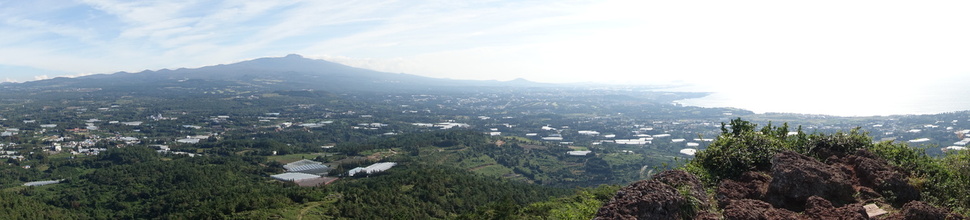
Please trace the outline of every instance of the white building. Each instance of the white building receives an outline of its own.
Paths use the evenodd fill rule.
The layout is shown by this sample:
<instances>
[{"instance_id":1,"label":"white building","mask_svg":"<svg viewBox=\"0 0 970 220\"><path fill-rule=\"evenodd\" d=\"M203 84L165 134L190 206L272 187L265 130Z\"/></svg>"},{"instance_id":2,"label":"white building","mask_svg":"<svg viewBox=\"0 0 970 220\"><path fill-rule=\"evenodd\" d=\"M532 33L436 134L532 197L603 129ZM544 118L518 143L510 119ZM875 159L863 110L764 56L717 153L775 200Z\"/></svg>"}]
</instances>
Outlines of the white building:
<instances>
[{"instance_id":1,"label":"white building","mask_svg":"<svg viewBox=\"0 0 970 220\"><path fill-rule=\"evenodd\" d=\"M561 137L557 137L554 136L550 137L543 137L542 140L549 141L561 141L564 139Z\"/></svg>"},{"instance_id":2,"label":"white building","mask_svg":"<svg viewBox=\"0 0 970 220\"><path fill-rule=\"evenodd\" d=\"M353 176L359 173L372 174L382 172L387 170L391 168L397 164L393 162L385 162L383 163L376 163L366 167L359 167L352 169L348 172L348 176Z\"/></svg>"},{"instance_id":3,"label":"white building","mask_svg":"<svg viewBox=\"0 0 970 220\"><path fill-rule=\"evenodd\" d=\"M638 145L651 144L653 139L654 138L640 138L638 139L618 139L614 141L616 144L633 145Z\"/></svg>"},{"instance_id":4,"label":"white building","mask_svg":"<svg viewBox=\"0 0 970 220\"><path fill-rule=\"evenodd\" d=\"M968 147L956 146L950 146L942 149L944 150L942 151L957 150L966 150L967 148Z\"/></svg>"},{"instance_id":5,"label":"white building","mask_svg":"<svg viewBox=\"0 0 970 220\"><path fill-rule=\"evenodd\" d=\"M310 179L320 178L321 176L318 175L302 173L288 172L289 173L285 173L273 175L271 177L278 180L283 181L297 182L298 181Z\"/></svg>"},{"instance_id":6,"label":"white building","mask_svg":"<svg viewBox=\"0 0 970 220\"><path fill-rule=\"evenodd\" d=\"M681 152L679 153L683 154L693 156L696 154L697 150L698 149L686 148L679 151Z\"/></svg>"},{"instance_id":7,"label":"white building","mask_svg":"<svg viewBox=\"0 0 970 220\"><path fill-rule=\"evenodd\" d=\"M907 142L914 143L919 143L926 142L930 140L929 138L921 138L917 139L910 140Z\"/></svg>"},{"instance_id":8,"label":"white building","mask_svg":"<svg viewBox=\"0 0 970 220\"><path fill-rule=\"evenodd\" d=\"M299 161L293 162L282 166L288 172L294 172L312 174L320 175L325 174L331 169L320 162L309 160L304 159Z\"/></svg>"},{"instance_id":9,"label":"white building","mask_svg":"<svg viewBox=\"0 0 970 220\"><path fill-rule=\"evenodd\" d=\"M953 145L960 146L964 146L968 144L969 142L970 144L970 138L964 138L963 140L953 143Z\"/></svg>"},{"instance_id":10,"label":"white building","mask_svg":"<svg viewBox=\"0 0 970 220\"><path fill-rule=\"evenodd\" d=\"M191 138L186 138L184 139L180 139L176 140L177 143L194 144L195 144L199 143L201 139Z\"/></svg>"},{"instance_id":11,"label":"white building","mask_svg":"<svg viewBox=\"0 0 970 220\"><path fill-rule=\"evenodd\" d=\"M134 121L132 122L122 122L121 124L129 126L139 126L144 123L140 121Z\"/></svg>"},{"instance_id":12,"label":"white building","mask_svg":"<svg viewBox=\"0 0 970 220\"><path fill-rule=\"evenodd\" d=\"M574 156L586 156L592 152L593 151L569 151L568 150L567 155Z\"/></svg>"}]
</instances>

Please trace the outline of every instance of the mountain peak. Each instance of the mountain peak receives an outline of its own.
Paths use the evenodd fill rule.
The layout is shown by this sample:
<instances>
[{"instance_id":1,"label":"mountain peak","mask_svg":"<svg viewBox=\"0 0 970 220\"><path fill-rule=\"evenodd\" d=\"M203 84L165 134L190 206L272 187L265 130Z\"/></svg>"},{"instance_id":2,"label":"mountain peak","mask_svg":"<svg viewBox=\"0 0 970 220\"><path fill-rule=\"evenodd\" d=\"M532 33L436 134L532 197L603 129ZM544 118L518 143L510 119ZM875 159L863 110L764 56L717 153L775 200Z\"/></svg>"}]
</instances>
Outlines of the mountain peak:
<instances>
[{"instance_id":1,"label":"mountain peak","mask_svg":"<svg viewBox=\"0 0 970 220\"><path fill-rule=\"evenodd\" d=\"M288 58L292 59L297 58L304 58L304 57L298 54L290 54L286 56L283 58Z\"/></svg>"}]
</instances>

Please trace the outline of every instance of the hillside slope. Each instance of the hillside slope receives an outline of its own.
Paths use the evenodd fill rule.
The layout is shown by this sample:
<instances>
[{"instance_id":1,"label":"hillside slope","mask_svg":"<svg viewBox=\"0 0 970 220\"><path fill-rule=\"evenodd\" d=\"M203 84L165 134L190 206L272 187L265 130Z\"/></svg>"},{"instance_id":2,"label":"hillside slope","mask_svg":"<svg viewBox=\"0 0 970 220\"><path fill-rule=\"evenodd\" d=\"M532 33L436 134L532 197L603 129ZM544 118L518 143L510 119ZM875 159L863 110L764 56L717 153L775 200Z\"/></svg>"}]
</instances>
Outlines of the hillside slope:
<instances>
[{"instance_id":1,"label":"hillside slope","mask_svg":"<svg viewBox=\"0 0 970 220\"><path fill-rule=\"evenodd\" d=\"M902 144L883 143L872 144L867 135L858 133L823 135L788 135L787 126L775 128L768 125L760 131L754 131L755 125L739 119L731 122L732 131L725 130L717 142L701 153L682 170L665 171L648 180L642 180L623 188L597 212L598 219L966 219L967 204L966 191L970 184L966 180L968 169L964 166L970 158L970 153L964 152L949 155L943 158L931 158Z\"/></svg>"}]
</instances>

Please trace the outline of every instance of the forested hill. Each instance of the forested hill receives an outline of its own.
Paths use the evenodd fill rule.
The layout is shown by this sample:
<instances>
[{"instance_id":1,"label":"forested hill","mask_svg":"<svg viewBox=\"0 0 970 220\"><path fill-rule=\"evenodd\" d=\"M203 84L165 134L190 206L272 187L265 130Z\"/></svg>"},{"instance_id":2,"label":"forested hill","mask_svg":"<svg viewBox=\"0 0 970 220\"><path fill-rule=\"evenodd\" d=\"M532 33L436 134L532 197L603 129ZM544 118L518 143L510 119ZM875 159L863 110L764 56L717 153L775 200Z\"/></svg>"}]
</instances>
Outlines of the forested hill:
<instances>
[{"instance_id":1,"label":"forested hill","mask_svg":"<svg viewBox=\"0 0 970 220\"><path fill-rule=\"evenodd\" d=\"M533 87L550 85L521 80L505 81L487 81L440 79L401 73L390 73L352 67L323 60L310 59L294 54L283 57L262 58L230 64L226 64L196 68L165 69L154 71L147 70L135 73L121 72L110 74L101 74L72 78L59 78L14 84L3 84L2 88L15 90L89 90L93 89L114 90L144 90L159 89L169 91L187 91L216 88L225 90L248 91L298 90L310 89L334 92L358 92L363 91L374 92L444 90L468 89L470 87Z\"/></svg>"}]
</instances>

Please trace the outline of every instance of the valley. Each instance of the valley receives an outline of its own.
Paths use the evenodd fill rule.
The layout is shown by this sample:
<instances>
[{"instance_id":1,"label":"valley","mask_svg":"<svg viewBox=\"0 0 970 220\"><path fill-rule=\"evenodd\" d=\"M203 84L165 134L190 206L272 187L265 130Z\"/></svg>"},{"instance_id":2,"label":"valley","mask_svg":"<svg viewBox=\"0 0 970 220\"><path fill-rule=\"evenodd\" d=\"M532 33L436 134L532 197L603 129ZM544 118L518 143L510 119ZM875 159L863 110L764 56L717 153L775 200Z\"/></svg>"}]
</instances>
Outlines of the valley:
<instances>
[{"instance_id":1,"label":"valley","mask_svg":"<svg viewBox=\"0 0 970 220\"><path fill-rule=\"evenodd\" d=\"M842 117L794 114L755 114L744 109L691 107L673 103L677 100L704 97L704 93L665 92L661 87L552 85L526 82L451 81L367 71L292 55L196 69L163 70L0 84L0 149L3 196L26 201L44 213L86 218L301 218L308 215L335 217L470 218L496 214L484 210L525 209L551 203L569 203L564 197L599 205L619 187L683 165L723 134L726 122L740 117L760 125L784 126L789 135L845 132L858 128L872 136L874 142L895 140L926 149L931 156L964 149L970 130L970 112L872 117ZM299 160L311 160L327 166L328 171L319 175L338 179L313 187L300 187L291 182L274 180L271 176L287 172L282 165ZM362 177L347 172L379 162L394 162L397 166ZM30 182L54 180L59 182L42 186L23 186Z\"/></svg>"}]
</instances>

